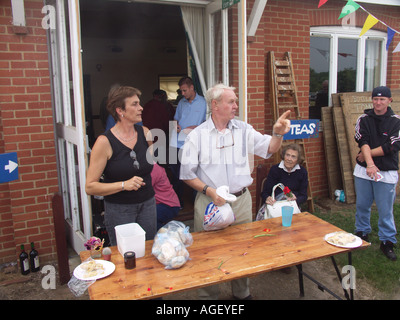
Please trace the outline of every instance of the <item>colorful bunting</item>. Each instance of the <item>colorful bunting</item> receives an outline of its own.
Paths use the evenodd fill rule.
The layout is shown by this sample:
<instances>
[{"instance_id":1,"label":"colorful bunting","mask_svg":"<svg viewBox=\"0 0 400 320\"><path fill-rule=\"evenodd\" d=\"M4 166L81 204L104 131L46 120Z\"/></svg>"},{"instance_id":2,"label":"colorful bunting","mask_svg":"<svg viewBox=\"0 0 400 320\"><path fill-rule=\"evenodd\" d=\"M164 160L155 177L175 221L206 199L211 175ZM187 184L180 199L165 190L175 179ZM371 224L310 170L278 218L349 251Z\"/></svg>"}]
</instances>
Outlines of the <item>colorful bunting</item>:
<instances>
[{"instance_id":1,"label":"colorful bunting","mask_svg":"<svg viewBox=\"0 0 400 320\"><path fill-rule=\"evenodd\" d=\"M400 35L400 31L394 29L389 26L384 22L378 19L371 14L364 8L355 1L353 0L347 0L346 4L343 8L338 20L342 19L345 16L354 12L360 8L369 15L368 16L365 22L361 32L359 36L361 37L363 35L377 23L380 22L387 27L387 38L388 36L386 47L387 51L393 38L396 33ZM325 4L328 0L319 0L318 8ZM400 52L400 42L394 50L393 53Z\"/></svg>"},{"instance_id":2,"label":"colorful bunting","mask_svg":"<svg viewBox=\"0 0 400 320\"><path fill-rule=\"evenodd\" d=\"M318 8L319 8L327 2L329 0L320 0L319 3Z\"/></svg>"},{"instance_id":3,"label":"colorful bunting","mask_svg":"<svg viewBox=\"0 0 400 320\"><path fill-rule=\"evenodd\" d=\"M364 34L376 24L379 20L370 14L369 14L365 22L361 32L359 36L361 37Z\"/></svg>"},{"instance_id":4,"label":"colorful bunting","mask_svg":"<svg viewBox=\"0 0 400 320\"><path fill-rule=\"evenodd\" d=\"M339 20L349 14L354 12L361 7L355 2L353 0L349 0L345 6L343 8L341 14L338 19Z\"/></svg>"}]
</instances>

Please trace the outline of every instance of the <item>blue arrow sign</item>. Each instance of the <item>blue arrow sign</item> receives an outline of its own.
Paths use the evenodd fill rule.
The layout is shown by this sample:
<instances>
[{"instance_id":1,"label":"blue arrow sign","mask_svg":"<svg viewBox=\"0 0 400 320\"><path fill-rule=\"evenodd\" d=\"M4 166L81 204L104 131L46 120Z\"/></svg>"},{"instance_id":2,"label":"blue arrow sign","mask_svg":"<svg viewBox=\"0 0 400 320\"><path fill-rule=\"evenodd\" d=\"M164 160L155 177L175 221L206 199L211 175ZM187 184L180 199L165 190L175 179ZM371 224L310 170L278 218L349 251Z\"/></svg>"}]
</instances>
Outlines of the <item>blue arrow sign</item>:
<instances>
[{"instance_id":1,"label":"blue arrow sign","mask_svg":"<svg viewBox=\"0 0 400 320\"><path fill-rule=\"evenodd\" d=\"M297 139L314 138L318 137L319 133L319 120L317 119L311 119L307 120L290 120L291 124L291 127L289 132L285 134L283 139L286 140Z\"/></svg>"},{"instance_id":2,"label":"blue arrow sign","mask_svg":"<svg viewBox=\"0 0 400 320\"><path fill-rule=\"evenodd\" d=\"M17 153L13 152L11 153L0 154L0 183L12 181L18 179L18 166Z\"/></svg>"}]
</instances>

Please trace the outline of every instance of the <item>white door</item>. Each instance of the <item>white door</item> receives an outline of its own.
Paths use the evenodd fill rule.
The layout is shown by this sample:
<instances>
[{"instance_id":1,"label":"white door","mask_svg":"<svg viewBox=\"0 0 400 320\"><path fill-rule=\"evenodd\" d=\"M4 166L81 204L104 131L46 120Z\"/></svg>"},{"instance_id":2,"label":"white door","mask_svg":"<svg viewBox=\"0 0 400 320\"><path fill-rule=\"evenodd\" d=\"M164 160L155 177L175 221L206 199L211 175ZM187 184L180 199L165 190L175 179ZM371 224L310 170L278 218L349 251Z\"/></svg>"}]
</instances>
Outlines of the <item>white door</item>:
<instances>
[{"instance_id":1,"label":"white door","mask_svg":"<svg viewBox=\"0 0 400 320\"><path fill-rule=\"evenodd\" d=\"M84 112L80 33L79 0L47 0L46 3L50 19L48 29L51 63L52 88L55 124L56 128L56 142L60 183L60 188L63 198L67 235L70 244L76 252L84 250L84 242L92 235L91 220L91 211L89 198L85 192L85 177L88 160L87 152L88 146L86 136ZM50 21L55 18L56 23Z\"/></svg>"}]
</instances>

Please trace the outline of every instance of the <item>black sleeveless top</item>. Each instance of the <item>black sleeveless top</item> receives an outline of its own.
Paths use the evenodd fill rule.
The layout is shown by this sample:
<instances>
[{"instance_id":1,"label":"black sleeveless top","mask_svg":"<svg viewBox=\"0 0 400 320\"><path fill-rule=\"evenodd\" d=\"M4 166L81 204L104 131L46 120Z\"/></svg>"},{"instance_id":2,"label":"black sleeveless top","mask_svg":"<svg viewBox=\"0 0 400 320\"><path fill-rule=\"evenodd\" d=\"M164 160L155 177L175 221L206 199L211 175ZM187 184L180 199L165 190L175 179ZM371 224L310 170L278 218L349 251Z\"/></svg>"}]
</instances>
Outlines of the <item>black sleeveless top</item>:
<instances>
[{"instance_id":1,"label":"black sleeveless top","mask_svg":"<svg viewBox=\"0 0 400 320\"><path fill-rule=\"evenodd\" d=\"M153 166L152 157L149 156L151 162L149 163L146 158L146 153L149 147L144 135L143 127L138 125L134 125L135 129L137 132L137 141L133 149L136 153L136 158L139 163L139 168L137 171L133 165L134 160L130 156L131 149L126 146L117 139L109 129L104 134L108 139L112 147L113 153L111 157L107 162L104 172L104 182L108 183L120 181L125 181L135 176L143 178L145 185L141 187L136 191L121 191L111 195L105 196L104 199L109 202L124 204L133 204L140 203L149 199L155 195L154 190L152 186L151 173Z\"/></svg>"}]
</instances>

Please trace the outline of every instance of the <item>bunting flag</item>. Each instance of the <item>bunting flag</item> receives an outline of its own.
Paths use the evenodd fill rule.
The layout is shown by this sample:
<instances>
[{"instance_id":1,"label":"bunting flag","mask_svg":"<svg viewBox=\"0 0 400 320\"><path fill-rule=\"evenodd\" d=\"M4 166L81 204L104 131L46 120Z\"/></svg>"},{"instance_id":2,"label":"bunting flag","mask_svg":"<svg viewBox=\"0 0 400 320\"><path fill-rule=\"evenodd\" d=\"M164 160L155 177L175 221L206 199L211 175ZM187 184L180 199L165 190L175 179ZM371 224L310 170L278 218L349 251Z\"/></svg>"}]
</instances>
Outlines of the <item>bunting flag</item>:
<instances>
[{"instance_id":1,"label":"bunting flag","mask_svg":"<svg viewBox=\"0 0 400 320\"><path fill-rule=\"evenodd\" d=\"M329 0L319 0L319 3L318 8L319 8L327 2Z\"/></svg>"},{"instance_id":2,"label":"bunting flag","mask_svg":"<svg viewBox=\"0 0 400 320\"><path fill-rule=\"evenodd\" d=\"M354 12L361 7L355 2L353 0L349 0L345 6L344 6L340 15L338 19L339 20L346 16L347 15Z\"/></svg>"},{"instance_id":3,"label":"bunting flag","mask_svg":"<svg viewBox=\"0 0 400 320\"><path fill-rule=\"evenodd\" d=\"M387 30L387 37L388 37L386 46L386 50L388 51L390 44L394 36L395 32L392 28L388 27Z\"/></svg>"},{"instance_id":4,"label":"bunting flag","mask_svg":"<svg viewBox=\"0 0 400 320\"><path fill-rule=\"evenodd\" d=\"M393 53L400 52L400 43L399 43L394 50Z\"/></svg>"},{"instance_id":5,"label":"bunting flag","mask_svg":"<svg viewBox=\"0 0 400 320\"><path fill-rule=\"evenodd\" d=\"M369 14L365 22L361 32L359 36L361 37L364 34L376 24L379 20L370 14Z\"/></svg>"}]
</instances>

